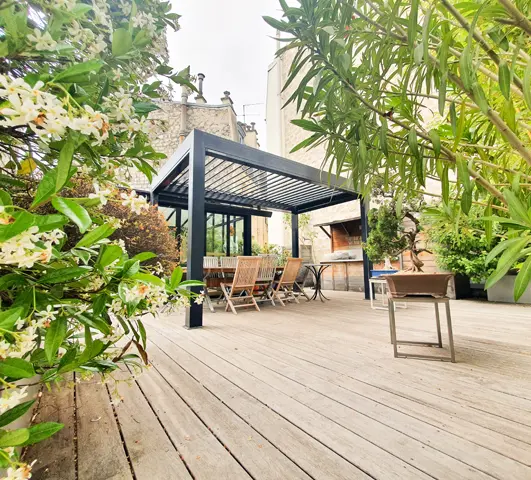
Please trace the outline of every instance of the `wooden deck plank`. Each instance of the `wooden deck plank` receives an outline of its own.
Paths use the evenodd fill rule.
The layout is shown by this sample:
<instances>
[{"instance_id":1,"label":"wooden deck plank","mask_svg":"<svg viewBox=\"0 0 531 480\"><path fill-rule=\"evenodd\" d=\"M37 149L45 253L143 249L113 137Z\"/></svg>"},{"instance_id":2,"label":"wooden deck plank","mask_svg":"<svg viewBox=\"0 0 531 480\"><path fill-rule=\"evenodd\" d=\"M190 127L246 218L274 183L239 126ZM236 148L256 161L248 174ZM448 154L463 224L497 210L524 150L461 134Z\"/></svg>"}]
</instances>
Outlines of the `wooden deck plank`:
<instances>
[{"instance_id":1,"label":"wooden deck plank","mask_svg":"<svg viewBox=\"0 0 531 480\"><path fill-rule=\"evenodd\" d=\"M77 420L78 455L78 480L88 480L129 480L133 478L123 445L106 386L94 381L92 383L82 382L76 386Z\"/></svg>"},{"instance_id":2,"label":"wooden deck plank","mask_svg":"<svg viewBox=\"0 0 531 480\"><path fill-rule=\"evenodd\" d=\"M444 427L448 426L448 419L457 419L456 424L464 425L468 433L475 431L465 426L471 423L484 429L486 446L493 446L497 434L503 436L499 443L502 447L507 446L510 450L524 448L531 455L529 444L531 440L531 428L475 409L451 399L446 399L437 394L427 393L408 382L401 370L393 375L371 365L361 369L358 364L354 367L318 354L313 348L304 348L295 341L285 342L285 337L275 339L267 334L252 332L246 327L227 327L222 330L227 338L238 338L238 340L249 342L256 349L263 348L274 357L286 352L290 355L289 362L321 369L321 375L342 385L348 384L348 387L369 397L377 399L382 396L389 399L393 408L401 404L401 400L413 402L409 409L415 415L424 409L431 409L431 415L441 423L444 419ZM512 439L516 440L516 445L511 445ZM523 461L528 465L529 456ZM447 415L441 419L440 415Z\"/></svg>"},{"instance_id":3,"label":"wooden deck plank","mask_svg":"<svg viewBox=\"0 0 531 480\"><path fill-rule=\"evenodd\" d=\"M152 345L150 352L157 374L161 374L177 393L197 415L205 425L209 426L216 436L245 468L253 478L258 478L262 480L310 480L309 476L242 419L236 416L233 411L194 379L156 347Z\"/></svg>"},{"instance_id":4,"label":"wooden deck plank","mask_svg":"<svg viewBox=\"0 0 531 480\"><path fill-rule=\"evenodd\" d=\"M150 338L170 356L175 365L179 366L203 385L241 418L250 423L256 431L273 444L295 463L315 479L324 480L344 480L367 479L367 475L295 425L285 419L200 361L195 358L179 347L167 341L163 337L152 333ZM156 356L153 361L157 362Z\"/></svg>"},{"instance_id":5,"label":"wooden deck plank","mask_svg":"<svg viewBox=\"0 0 531 480\"><path fill-rule=\"evenodd\" d=\"M280 350L264 346L256 341L256 337L248 338L240 334L236 343L232 334L216 330L215 334L238 345L238 352L245 357L258 362L277 372L302 382L305 373L309 373L315 377L333 384L358 395L422 421L441 430L448 432L518 461L531 467L531 450L530 445L462 419L458 419L436 408L417 402L357 380L351 376L339 375L335 372L318 364L293 356L286 349ZM324 383L322 393L328 394L328 385ZM305 381L304 385L311 385ZM315 381L310 378L308 382Z\"/></svg>"},{"instance_id":6,"label":"wooden deck plank","mask_svg":"<svg viewBox=\"0 0 531 480\"><path fill-rule=\"evenodd\" d=\"M250 479L249 475L245 471L182 400L157 371L150 371L138 379L138 383L179 452L196 480L211 479L214 471L218 480L229 480Z\"/></svg>"},{"instance_id":7,"label":"wooden deck plank","mask_svg":"<svg viewBox=\"0 0 531 480\"><path fill-rule=\"evenodd\" d=\"M76 456L75 439L75 409L74 386L65 384L59 385L53 384L49 393L45 388L39 404L34 423L49 422L63 423L64 427L50 439L36 444L28 448L24 458L31 463L34 459L37 460L32 469L32 480L76 480L75 460Z\"/></svg>"},{"instance_id":8,"label":"wooden deck plank","mask_svg":"<svg viewBox=\"0 0 531 480\"><path fill-rule=\"evenodd\" d=\"M217 357L190 341L186 340L186 336L179 335L178 347L185 350L197 359L207 363L214 370L259 400L266 404L285 418L299 426L306 432L370 475L376 478L429 478L424 473L397 457L390 454L384 450L313 410L278 390L235 367L221 358ZM157 335L157 343L162 349L171 347L171 342Z\"/></svg>"},{"instance_id":9,"label":"wooden deck plank","mask_svg":"<svg viewBox=\"0 0 531 480\"><path fill-rule=\"evenodd\" d=\"M350 338L348 327L342 327L338 334L341 338L328 337L327 329L315 330L315 324L320 323L319 319L312 320L312 329L305 328L308 317L297 312L290 316L290 324L301 319L301 324L293 328L285 322L275 322L275 326L266 330L272 318L266 319L267 323L255 323L261 327L243 327L247 330L267 338L274 343L279 341L285 345L294 345L311 355L315 355L332 360L339 368L352 369L365 373L367 377L378 378L383 375L400 376L401 382L407 381L412 387L430 393L436 391L438 396L472 406L478 411L497 417L505 418L518 424L531 425L531 419L528 412L510 403L512 396L503 395L503 404L490 398L500 392L492 392L478 384L471 388L471 384L460 382L454 370L460 368L459 364L442 364L434 362L425 362L421 369L416 361L404 363L397 362L392 356L391 349L386 353L387 342L380 342L381 351L375 359L369 358L375 355L371 350L378 350L378 345L374 341L367 347L363 345L359 338ZM449 385L460 386L453 389L451 394L447 392ZM322 345L334 345L334 349L324 349ZM344 345L344 337L351 339L350 344ZM372 372L376 367L377 375ZM393 385L399 383L392 381ZM430 373L435 371L436 375Z\"/></svg>"},{"instance_id":10,"label":"wooden deck plank","mask_svg":"<svg viewBox=\"0 0 531 480\"><path fill-rule=\"evenodd\" d=\"M455 435L380 403L316 377L311 373L282 364L278 359L256 353L253 347L245 349L240 343L236 353L234 349L234 342L217 338L215 333L205 329L195 342L268 383L275 384L278 388L319 412L338 422L372 442L402 458L410 458L409 462L427 473L430 472L442 477L459 475L459 478L476 477L477 473L466 466L503 478L513 475L524 477L531 474L529 466ZM257 369L262 365L266 369ZM206 336L206 341L200 342ZM522 456L526 452L522 449Z\"/></svg>"},{"instance_id":11,"label":"wooden deck plank","mask_svg":"<svg viewBox=\"0 0 531 480\"><path fill-rule=\"evenodd\" d=\"M129 372L113 376L122 380L118 385L118 391L123 401L115 407L118 419L125 442L136 480L151 480L155 478L171 478L177 480L188 480L192 478L181 459L178 452L172 444L137 384L134 380L128 382L122 381L131 376Z\"/></svg>"}]
</instances>

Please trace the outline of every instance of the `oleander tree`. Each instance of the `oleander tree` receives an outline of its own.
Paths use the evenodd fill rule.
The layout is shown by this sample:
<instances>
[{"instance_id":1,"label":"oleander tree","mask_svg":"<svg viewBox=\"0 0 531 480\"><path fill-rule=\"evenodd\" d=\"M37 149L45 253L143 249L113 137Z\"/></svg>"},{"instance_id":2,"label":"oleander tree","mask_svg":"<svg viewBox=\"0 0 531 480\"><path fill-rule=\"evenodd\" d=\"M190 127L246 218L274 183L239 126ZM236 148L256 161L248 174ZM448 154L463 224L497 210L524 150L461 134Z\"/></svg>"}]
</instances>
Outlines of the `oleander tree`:
<instances>
[{"instance_id":1,"label":"oleander tree","mask_svg":"<svg viewBox=\"0 0 531 480\"><path fill-rule=\"evenodd\" d=\"M293 150L325 145L327 167L332 171L349 176L355 189L368 195L376 181L406 195L421 193L437 196L446 204L456 203L466 215L475 203L484 208L486 238L490 244L494 223L507 227L505 239L492 249L487 261L498 258L497 266L486 282L487 289L505 275L515 262L522 261L515 285L515 298L519 298L531 281L531 54L530 3L526 0L474 0L467 2L452 0L366 0L300 0L291 3L281 0L282 19L264 18L268 23L280 32L284 44L277 55L292 55L293 59L285 87L291 94L287 102L295 102L302 116L292 122L312 134ZM432 180L440 184L440 195L428 186Z\"/></svg>"},{"instance_id":2,"label":"oleander tree","mask_svg":"<svg viewBox=\"0 0 531 480\"><path fill-rule=\"evenodd\" d=\"M177 268L166 278L154 267L145 264L156 255L146 252L130 255L119 238L120 220L108 215L110 205L140 215L148 208L145 199L126 188L127 173L137 169L151 178L156 160L165 157L150 146L148 113L158 108L153 100L165 94L164 81L189 85L188 69L176 73L165 63L165 28L178 29L178 15L171 13L170 3L156 0L1 0L0 11L0 468L6 468L8 479L30 478L32 464L21 460L18 447L30 445L47 438L63 426L55 423L32 424L29 428L10 429L10 424L30 409L36 400L28 398L28 384L49 384L74 376L75 381L98 374L106 382L121 364L138 367L148 362L143 314L156 314L167 302L176 307L202 301L202 296L191 293L187 287L201 285L193 281L182 282L182 271ZM75 184L89 181L93 186L88 196L75 195Z\"/></svg>"}]
</instances>

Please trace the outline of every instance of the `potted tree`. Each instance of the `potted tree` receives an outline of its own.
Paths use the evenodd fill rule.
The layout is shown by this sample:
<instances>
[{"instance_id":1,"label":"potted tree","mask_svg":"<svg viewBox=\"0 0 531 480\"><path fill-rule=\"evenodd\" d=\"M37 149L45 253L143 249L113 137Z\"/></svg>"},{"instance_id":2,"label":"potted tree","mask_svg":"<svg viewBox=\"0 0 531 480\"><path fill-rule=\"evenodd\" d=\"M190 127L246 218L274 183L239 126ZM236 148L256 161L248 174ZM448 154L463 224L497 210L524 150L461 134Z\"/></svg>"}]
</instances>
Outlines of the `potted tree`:
<instances>
[{"instance_id":1,"label":"potted tree","mask_svg":"<svg viewBox=\"0 0 531 480\"><path fill-rule=\"evenodd\" d=\"M418 213L422 208L424 203L422 198L414 198L406 202L398 202L393 199L384 200L378 208L373 209L369 212L368 221L370 230L364 248L369 258L374 262L380 262L387 258L397 257L405 252L409 252L410 264L402 274L396 272L385 272L384 276L387 280L391 292L394 296L421 295L445 296L447 289L448 283L452 275L423 273L422 268L424 264L420 257L421 252L433 253L423 245L421 234L423 230Z\"/></svg>"}]
</instances>

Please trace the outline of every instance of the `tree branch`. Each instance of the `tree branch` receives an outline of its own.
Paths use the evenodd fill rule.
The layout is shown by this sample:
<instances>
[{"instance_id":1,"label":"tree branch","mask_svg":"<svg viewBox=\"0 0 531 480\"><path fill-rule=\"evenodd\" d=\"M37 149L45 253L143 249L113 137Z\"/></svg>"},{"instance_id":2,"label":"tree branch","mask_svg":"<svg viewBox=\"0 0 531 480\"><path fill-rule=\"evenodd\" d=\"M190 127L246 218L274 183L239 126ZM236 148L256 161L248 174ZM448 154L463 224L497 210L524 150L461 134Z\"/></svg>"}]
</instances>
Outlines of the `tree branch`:
<instances>
[{"instance_id":1,"label":"tree branch","mask_svg":"<svg viewBox=\"0 0 531 480\"><path fill-rule=\"evenodd\" d=\"M527 17L521 12L517 8L512 1L508 0L498 0L499 2L508 13L515 21L515 26L520 28L527 33L527 35L531 36L531 23Z\"/></svg>"}]
</instances>

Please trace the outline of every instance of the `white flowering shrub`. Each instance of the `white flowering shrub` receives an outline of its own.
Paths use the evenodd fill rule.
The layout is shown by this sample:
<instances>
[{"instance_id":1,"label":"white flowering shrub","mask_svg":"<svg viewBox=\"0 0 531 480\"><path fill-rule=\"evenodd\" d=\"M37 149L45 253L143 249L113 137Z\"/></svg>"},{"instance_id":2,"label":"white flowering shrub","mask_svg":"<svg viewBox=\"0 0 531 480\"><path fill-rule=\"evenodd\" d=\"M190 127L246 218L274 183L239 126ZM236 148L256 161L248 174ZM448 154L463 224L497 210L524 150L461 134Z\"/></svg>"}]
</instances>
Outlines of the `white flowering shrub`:
<instances>
[{"instance_id":1,"label":"white flowering shrub","mask_svg":"<svg viewBox=\"0 0 531 480\"><path fill-rule=\"evenodd\" d=\"M177 28L178 15L170 13L170 3L153 0L19 0L0 3L0 468L6 468L8 480L30 478L32 465L20 459L18 448L44 440L63 426L52 423L33 424L28 428L12 429L9 425L32 407L34 400L27 397L27 384L59 382L76 371L76 379L99 373L107 380L122 362L138 366L148 363L145 329L140 318L146 313L157 315L162 306L185 306L191 301L202 302L202 298L186 290L199 282L182 282L182 271L178 269L167 279L157 269L143 264L156 255L148 252L130 256L121 241L108 238L120 229L120 222L105 215L100 207L113 200L139 215L147 206L146 201L128 189L110 199L110 193L123 186L115 174L136 168L151 178L154 162L164 157L150 146L147 135L150 127L146 115L158 107L152 101L161 95L162 78L190 86L188 70L176 74L165 63L165 27ZM90 179L95 191L83 199L71 194L77 178ZM77 233L74 241L68 239L72 232Z\"/></svg>"}]
</instances>

